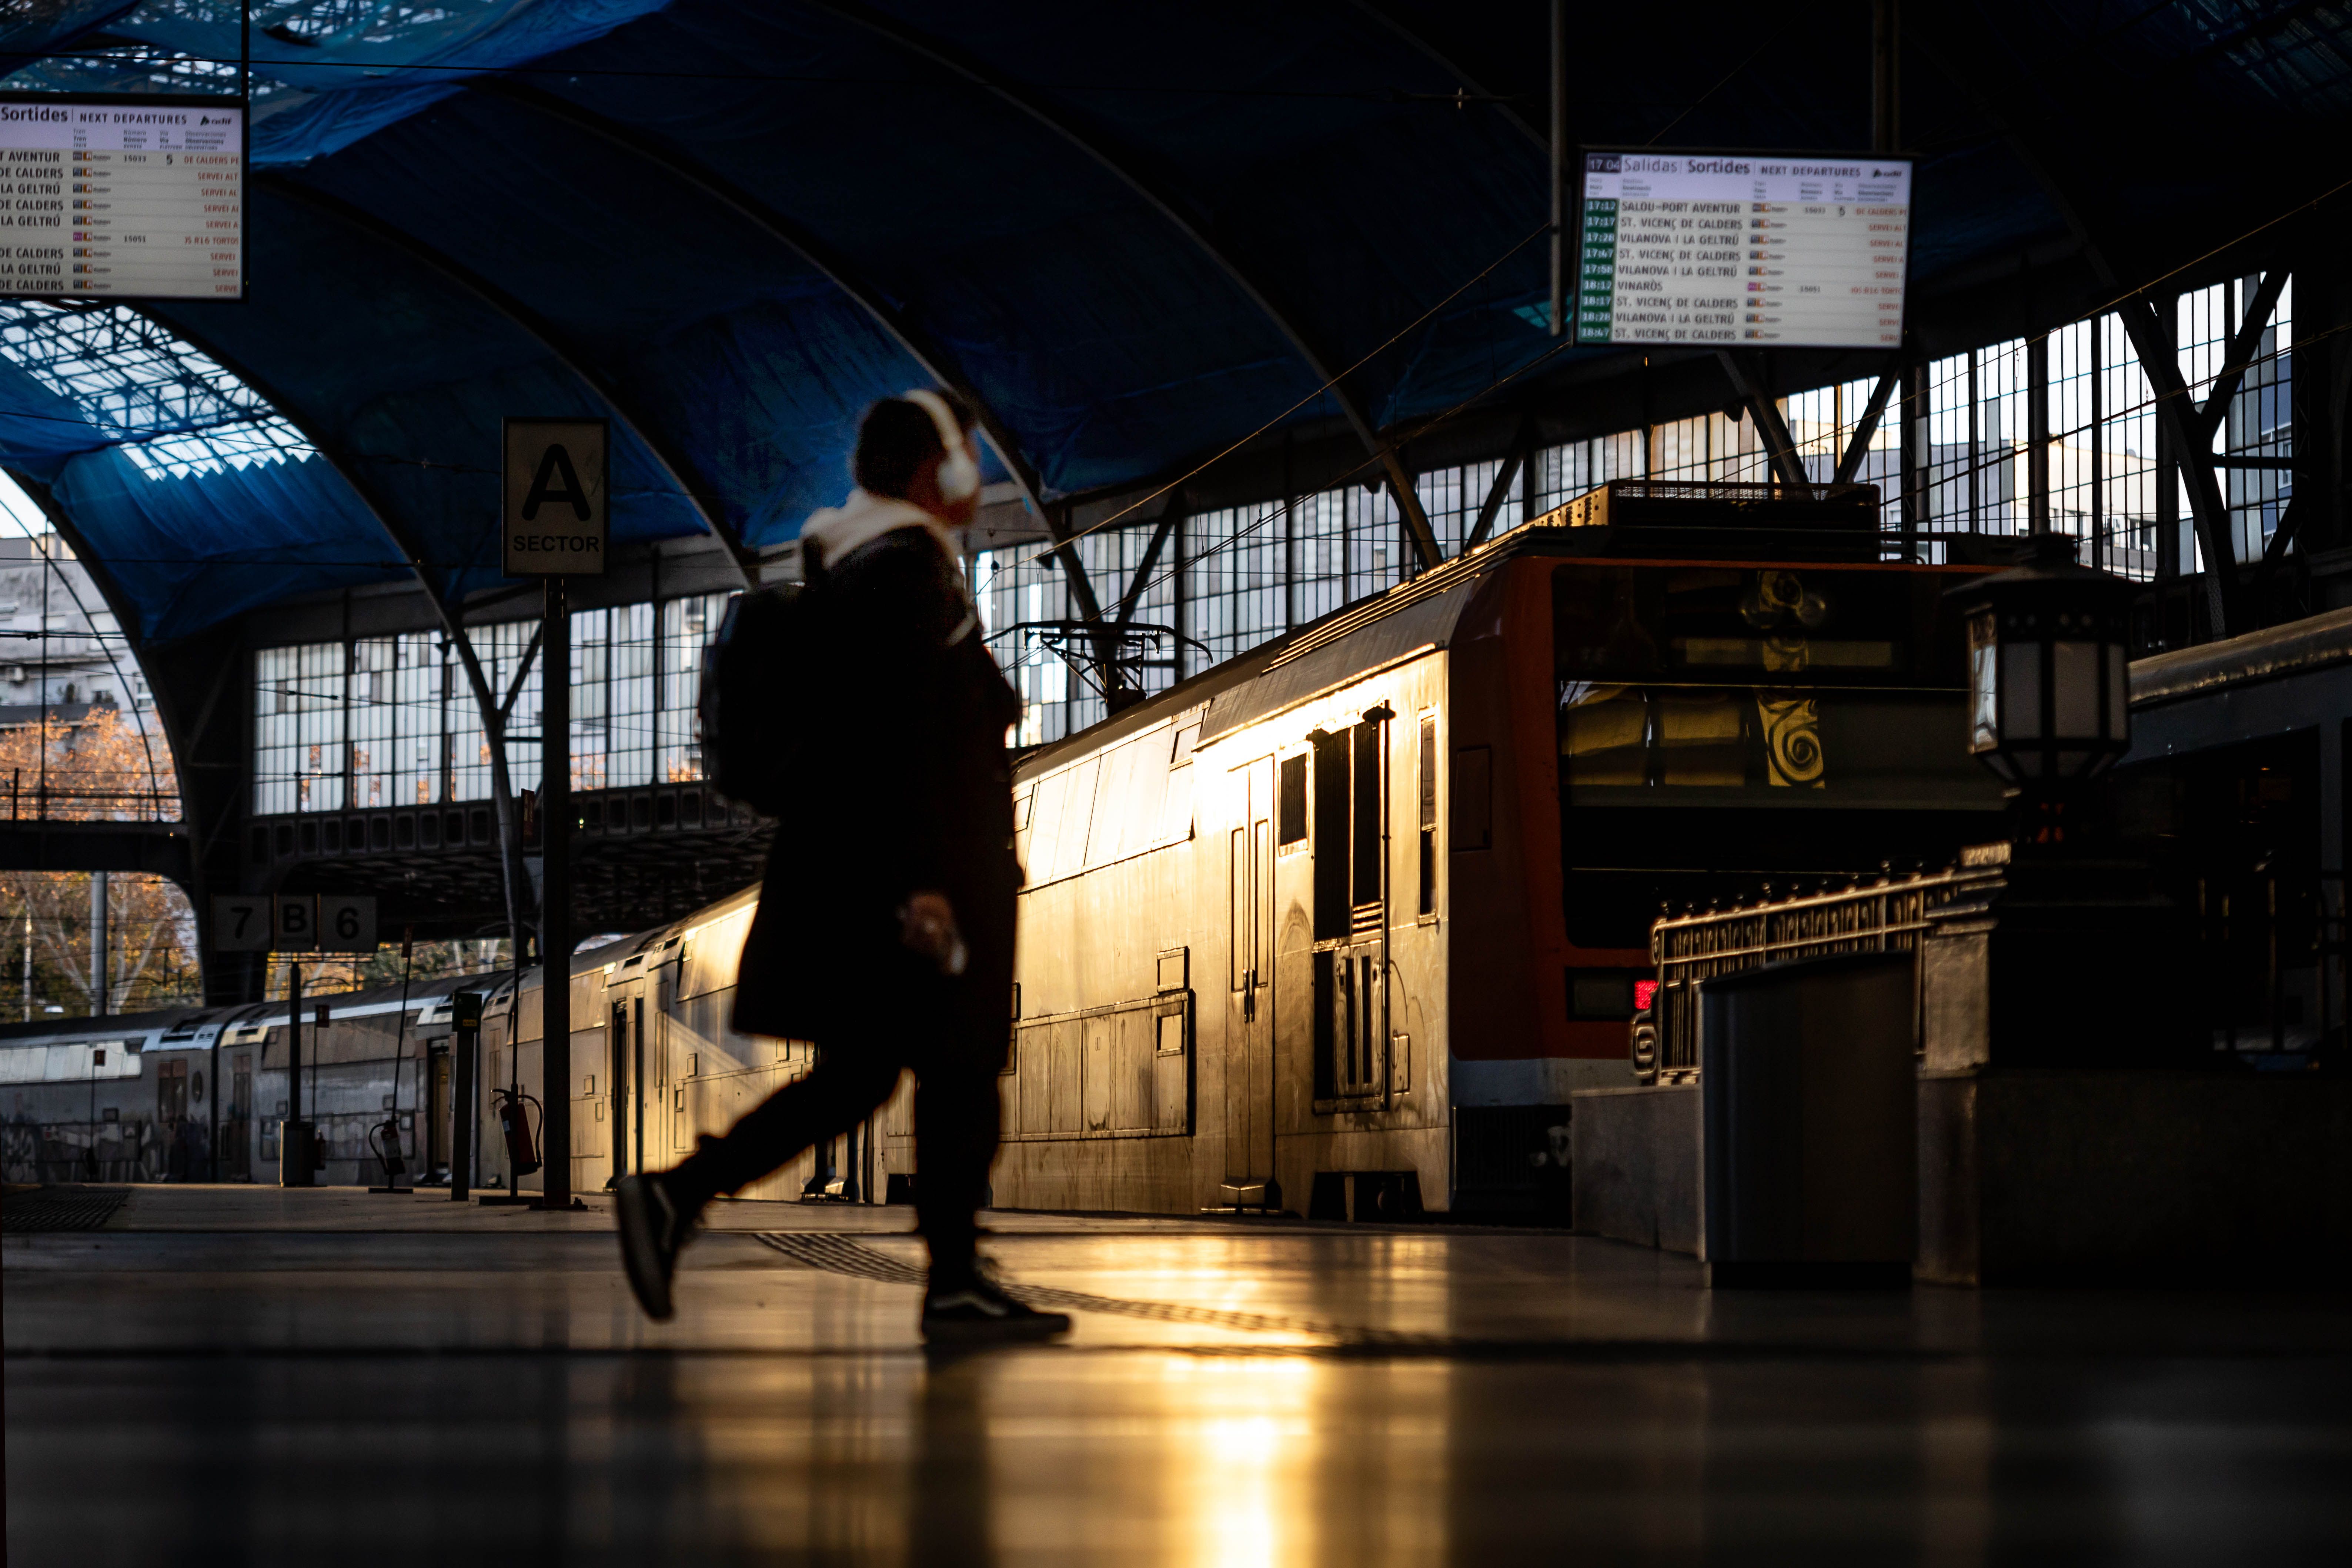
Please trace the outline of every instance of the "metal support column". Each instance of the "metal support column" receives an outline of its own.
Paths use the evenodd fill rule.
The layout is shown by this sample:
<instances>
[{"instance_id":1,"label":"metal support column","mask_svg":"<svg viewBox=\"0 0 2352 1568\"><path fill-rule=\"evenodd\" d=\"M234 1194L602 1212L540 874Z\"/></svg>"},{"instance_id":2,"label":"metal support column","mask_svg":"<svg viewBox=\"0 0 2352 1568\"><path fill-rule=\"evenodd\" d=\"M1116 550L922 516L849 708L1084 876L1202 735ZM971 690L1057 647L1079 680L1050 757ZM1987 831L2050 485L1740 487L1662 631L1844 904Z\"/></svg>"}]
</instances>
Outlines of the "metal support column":
<instances>
[{"instance_id":1,"label":"metal support column","mask_svg":"<svg viewBox=\"0 0 2352 1568\"><path fill-rule=\"evenodd\" d=\"M110 1013L110 967L109 946L109 874L102 870L90 873L89 891L91 1016L101 1017Z\"/></svg>"},{"instance_id":2,"label":"metal support column","mask_svg":"<svg viewBox=\"0 0 2352 1568\"><path fill-rule=\"evenodd\" d=\"M1918 363L1906 371L1905 395L1900 413L1899 522L1904 559L1916 561L1922 555L1921 532L1930 515L1927 488L1931 447L1928 423L1927 367Z\"/></svg>"},{"instance_id":3,"label":"metal support column","mask_svg":"<svg viewBox=\"0 0 2352 1568\"><path fill-rule=\"evenodd\" d=\"M2048 412L2049 390L2049 339L2046 332L2031 337L2027 342L2029 532L2037 536L2051 531L2049 455L2050 426Z\"/></svg>"},{"instance_id":4,"label":"metal support column","mask_svg":"<svg viewBox=\"0 0 2352 1568\"><path fill-rule=\"evenodd\" d=\"M1731 351L1718 350L1716 354L1737 395L1746 405L1756 425L1773 477L1780 484L1802 489L1810 488L1810 478L1776 401L1763 380L1761 357L1750 363Z\"/></svg>"},{"instance_id":5,"label":"metal support column","mask_svg":"<svg viewBox=\"0 0 2352 1568\"><path fill-rule=\"evenodd\" d=\"M1554 338L1563 335L1570 249L1566 223L1568 213L1567 123L1566 97L1567 59L1565 0L1550 0L1549 146L1551 189L1550 279L1549 330Z\"/></svg>"},{"instance_id":6,"label":"metal support column","mask_svg":"<svg viewBox=\"0 0 2352 1568\"><path fill-rule=\"evenodd\" d=\"M1834 481L1841 484L1853 482L1866 461L1886 405L1902 381L1904 368L1899 356L1876 381L1871 395L1852 427L1850 437L1834 470Z\"/></svg>"},{"instance_id":7,"label":"metal support column","mask_svg":"<svg viewBox=\"0 0 2352 1568\"><path fill-rule=\"evenodd\" d=\"M1973 534L1984 533L1982 511L1984 444L1981 419L1982 414L1979 374L1980 351L1970 350L1967 355L1968 455L1965 467L1968 487L1968 531Z\"/></svg>"},{"instance_id":8,"label":"metal support column","mask_svg":"<svg viewBox=\"0 0 2352 1568\"><path fill-rule=\"evenodd\" d=\"M572 1089L570 991L572 945L570 839L572 827L570 684L572 666L567 584L560 574L545 578L542 641L541 796L543 874L541 925L542 1002L542 1207L558 1210L571 1207L571 1110Z\"/></svg>"},{"instance_id":9,"label":"metal support column","mask_svg":"<svg viewBox=\"0 0 2352 1568\"><path fill-rule=\"evenodd\" d=\"M2184 551L2179 505L2180 487L2177 476L2180 447L2179 422L2158 416L2154 422L2158 580L2180 577L2193 571L2194 551ZM2169 354L2169 331L2178 311L2175 296L2166 293L2150 297L2148 303L2159 334L2166 338L2166 356ZM2142 353L2136 337L2132 346L2140 358L2154 396L2161 400L2163 393L2148 365L2149 356ZM2197 641L2192 613L2184 631L2184 647Z\"/></svg>"},{"instance_id":10,"label":"metal support column","mask_svg":"<svg viewBox=\"0 0 2352 1568\"><path fill-rule=\"evenodd\" d=\"M2092 542L2088 563L2097 569L2107 569L2108 550L2105 489L2105 433L2104 422L2105 331L2103 320L2093 320L2088 335L2088 408L2090 466L2090 498L2088 507Z\"/></svg>"}]
</instances>

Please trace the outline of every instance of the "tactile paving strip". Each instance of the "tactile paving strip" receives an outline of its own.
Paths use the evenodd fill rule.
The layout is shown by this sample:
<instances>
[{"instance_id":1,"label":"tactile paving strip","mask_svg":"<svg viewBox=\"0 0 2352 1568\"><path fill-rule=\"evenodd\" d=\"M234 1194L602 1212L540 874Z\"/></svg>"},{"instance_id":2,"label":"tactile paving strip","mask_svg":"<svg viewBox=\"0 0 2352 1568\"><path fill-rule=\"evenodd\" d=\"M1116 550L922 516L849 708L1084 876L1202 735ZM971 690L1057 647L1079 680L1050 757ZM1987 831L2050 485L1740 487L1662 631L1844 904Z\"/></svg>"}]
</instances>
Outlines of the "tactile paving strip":
<instances>
[{"instance_id":1,"label":"tactile paving strip","mask_svg":"<svg viewBox=\"0 0 2352 1568\"><path fill-rule=\"evenodd\" d=\"M1316 1336L1341 1344L1400 1348L1427 1348L1434 1342L1428 1337L1283 1315L1242 1312L1173 1303L1135 1300L999 1281L1007 1294L1033 1307L1062 1310L1099 1312L1171 1322L1187 1323L1245 1332L1265 1332ZM802 1267L887 1283L922 1286L927 1275L923 1268L836 1235L754 1232L758 1240Z\"/></svg>"},{"instance_id":2,"label":"tactile paving strip","mask_svg":"<svg viewBox=\"0 0 2352 1568\"><path fill-rule=\"evenodd\" d=\"M90 1231L100 1229L131 1195L128 1187L45 1187L8 1194L0 1200L0 1232Z\"/></svg>"}]
</instances>

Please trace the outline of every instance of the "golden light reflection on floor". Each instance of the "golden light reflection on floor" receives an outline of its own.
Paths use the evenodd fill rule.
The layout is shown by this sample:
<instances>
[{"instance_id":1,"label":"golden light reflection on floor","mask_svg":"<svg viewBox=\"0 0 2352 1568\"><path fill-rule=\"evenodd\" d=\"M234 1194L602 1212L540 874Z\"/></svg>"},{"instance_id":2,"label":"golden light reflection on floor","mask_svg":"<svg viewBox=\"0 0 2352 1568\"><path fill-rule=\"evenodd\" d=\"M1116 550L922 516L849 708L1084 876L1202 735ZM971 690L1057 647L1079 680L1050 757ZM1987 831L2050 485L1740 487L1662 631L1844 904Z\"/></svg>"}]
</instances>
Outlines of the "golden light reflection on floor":
<instances>
[{"instance_id":1,"label":"golden light reflection on floor","mask_svg":"<svg viewBox=\"0 0 2352 1568\"><path fill-rule=\"evenodd\" d=\"M1330 1366L1318 1359L1171 1357L1167 1358L1159 1381L1169 1405L1170 1487L1173 1527L1167 1537L1166 1560L1210 1568L1265 1568L1315 1562L1318 1556L1312 1478L1320 1463L1323 1439L1318 1408Z\"/></svg>"}]
</instances>

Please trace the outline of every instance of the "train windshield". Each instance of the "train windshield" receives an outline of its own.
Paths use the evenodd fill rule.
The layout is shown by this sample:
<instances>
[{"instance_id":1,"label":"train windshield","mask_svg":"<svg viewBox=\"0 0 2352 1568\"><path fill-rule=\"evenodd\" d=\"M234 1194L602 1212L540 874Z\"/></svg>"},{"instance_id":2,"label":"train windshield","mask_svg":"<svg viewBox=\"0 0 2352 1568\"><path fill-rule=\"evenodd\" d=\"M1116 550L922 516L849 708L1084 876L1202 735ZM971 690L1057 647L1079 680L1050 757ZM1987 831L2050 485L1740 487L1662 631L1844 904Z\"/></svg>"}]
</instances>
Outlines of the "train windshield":
<instances>
[{"instance_id":1,"label":"train windshield","mask_svg":"<svg viewBox=\"0 0 2352 1568\"><path fill-rule=\"evenodd\" d=\"M1560 566L1554 576L1556 713L1570 938L1584 946L1639 947L1661 905L1758 894L1765 882L1875 872L1882 863L1934 860L1994 833L2000 790L1968 752L1958 637L1939 616L1944 575L1894 568L1624 565L1593 562Z\"/></svg>"}]
</instances>

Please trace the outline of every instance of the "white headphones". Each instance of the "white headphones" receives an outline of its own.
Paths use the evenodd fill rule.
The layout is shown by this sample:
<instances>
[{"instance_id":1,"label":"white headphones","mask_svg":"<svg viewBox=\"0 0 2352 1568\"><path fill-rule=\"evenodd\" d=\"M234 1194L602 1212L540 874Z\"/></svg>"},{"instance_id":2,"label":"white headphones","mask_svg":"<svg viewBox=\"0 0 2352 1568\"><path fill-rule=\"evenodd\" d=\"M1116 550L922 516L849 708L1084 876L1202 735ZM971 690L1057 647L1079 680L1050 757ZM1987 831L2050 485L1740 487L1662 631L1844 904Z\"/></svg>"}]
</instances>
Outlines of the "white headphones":
<instances>
[{"instance_id":1,"label":"white headphones","mask_svg":"<svg viewBox=\"0 0 2352 1568\"><path fill-rule=\"evenodd\" d=\"M946 400L931 390L919 389L905 392L902 398L925 409L932 418L945 455L938 473L939 489L948 501L960 501L974 496L981 489L981 475L964 432Z\"/></svg>"}]
</instances>

